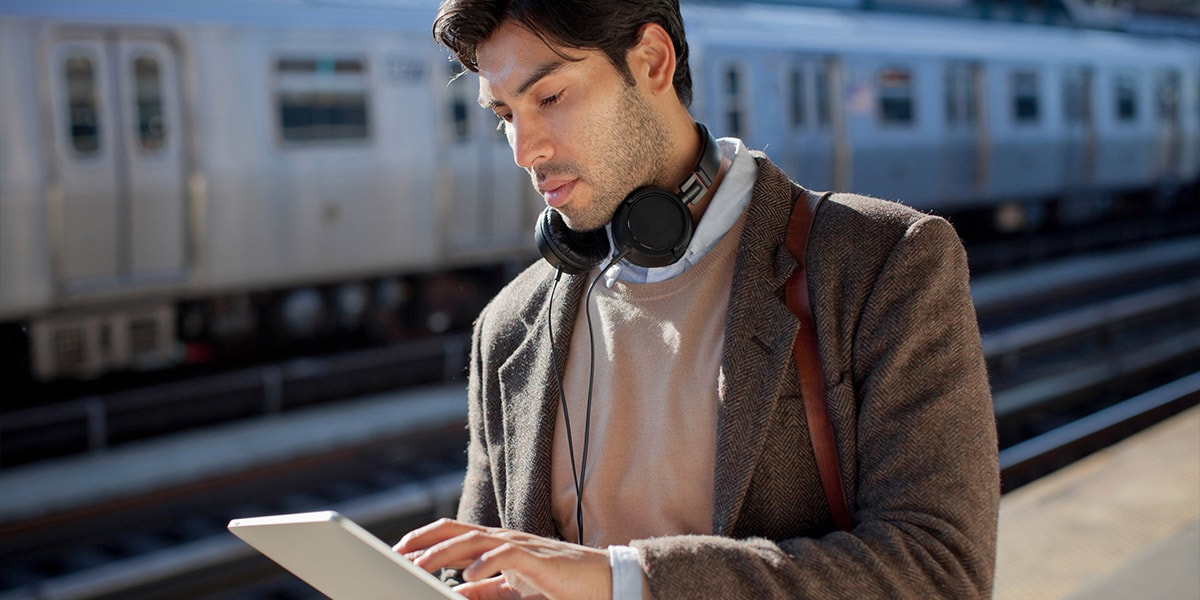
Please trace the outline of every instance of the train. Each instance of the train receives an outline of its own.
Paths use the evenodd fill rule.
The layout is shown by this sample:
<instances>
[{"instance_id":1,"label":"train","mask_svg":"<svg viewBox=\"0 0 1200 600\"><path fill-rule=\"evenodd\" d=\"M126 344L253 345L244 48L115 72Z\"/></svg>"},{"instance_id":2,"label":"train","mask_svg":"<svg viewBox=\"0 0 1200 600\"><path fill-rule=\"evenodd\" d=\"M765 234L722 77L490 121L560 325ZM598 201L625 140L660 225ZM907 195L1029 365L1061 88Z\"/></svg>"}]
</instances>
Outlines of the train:
<instances>
[{"instance_id":1,"label":"train","mask_svg":"<svg viewBox=\"0 0 1200 600\"><path fill-rule=\"evenodd\" d=\"M107 373L155 370L341 336L384 341L464 329L495 290L537 256L531 230L542 204L489 113L476 107L477 84L430 37L435 0L6 0L0 3L0 347L3 377L33 381L88 380ZM868 193L941 214L983 214L1005 231L1097 218L1117 204L1142 203L1148 211L1195 201L1200 175L1200 43L1077 28L777 4L684 2L695 88L694 115L720 136L734 136L765 152L805 187Z\"/></svg>"}]
</instances>

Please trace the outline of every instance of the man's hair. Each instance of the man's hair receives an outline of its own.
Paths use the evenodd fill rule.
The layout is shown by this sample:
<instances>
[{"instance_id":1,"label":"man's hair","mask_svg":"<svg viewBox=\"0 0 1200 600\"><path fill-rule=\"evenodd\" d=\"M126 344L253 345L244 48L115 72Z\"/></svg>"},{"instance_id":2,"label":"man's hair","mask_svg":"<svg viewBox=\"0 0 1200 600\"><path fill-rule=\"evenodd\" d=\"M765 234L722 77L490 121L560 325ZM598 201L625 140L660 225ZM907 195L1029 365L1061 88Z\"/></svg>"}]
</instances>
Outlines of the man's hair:
<instances>
[{"instance_id":1,"label":"man's hair","mask_svg":"<svg viewBox=\"0 0 1200 600\"><path fill-rule=\"evenodd\" d=\"M692 83L688 60L688 49L678 0L444 0L433 25L433 36L437 41L451 50L462 65L473 72L479 72L476 57L478 45L485 42L503 22L510 19L532 32L550 45L603 52L629 85L633 85L633 78L626 61L626 54L638 41L639 30L643 24L655 23L663 27L672 39L676 55L676 68L673 78L674 87L681 102L686 106L690 105L692 97Z\"/></svg>"}]
</instances>

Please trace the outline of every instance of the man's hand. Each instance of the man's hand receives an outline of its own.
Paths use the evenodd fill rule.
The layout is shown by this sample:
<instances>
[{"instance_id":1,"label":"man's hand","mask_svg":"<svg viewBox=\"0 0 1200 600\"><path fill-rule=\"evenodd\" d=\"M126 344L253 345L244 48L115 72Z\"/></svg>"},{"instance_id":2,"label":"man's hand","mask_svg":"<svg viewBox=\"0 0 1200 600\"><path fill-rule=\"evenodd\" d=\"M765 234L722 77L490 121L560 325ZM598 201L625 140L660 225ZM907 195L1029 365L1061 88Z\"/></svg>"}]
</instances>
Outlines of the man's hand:
<instances>
[{"instance_id":1,"label":"man's hand","mask_svg":"<svg viewBox=\"0 0 1200 600\"><path fill-rule=\"evenodd\" d=\"M433 572L443 568L460 568L466 583L456 588L457 592L474 599L546 597L553 600L568 599L608 600L611 596L611 573L607 551L540 537L510 530L472 525L449 519L442 519L406 534L393 549L407 556L423 569Z\"/></svg>"}]
</instances>

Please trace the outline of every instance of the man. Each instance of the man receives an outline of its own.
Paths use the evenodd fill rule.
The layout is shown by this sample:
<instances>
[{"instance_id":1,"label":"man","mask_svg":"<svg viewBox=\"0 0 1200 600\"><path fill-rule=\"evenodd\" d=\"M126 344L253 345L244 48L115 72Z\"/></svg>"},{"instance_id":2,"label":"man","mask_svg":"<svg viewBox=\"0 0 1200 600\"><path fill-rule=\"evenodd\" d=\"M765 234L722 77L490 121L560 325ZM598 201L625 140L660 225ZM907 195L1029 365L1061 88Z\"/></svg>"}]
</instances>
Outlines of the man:
<instances>
[{"instance_id":1,"label":"man","mask_svg":"<svg viewBox=\"0 0 1200 600\"><path fill-rule=\"evenodd\" d=\"M783 301L783 283L797 266L783 248L797 188L765 157L728 138L721 140L717 176L687 209L696 230L681 258L667 266L603 265L572 277L539 260L496 296L476 322L470 372L468 469L458 516L408 533L395 547L428 570L463 569L460 593L479 598L545 595L552 598L671 597L978 597L991 595L999 488L992 409L961 244L947 222L875 199L837 193L822 204L808 243L808 280L828 401L853 528L838 532L821 488L791 350L799 325ZM630 192L647 186L678 191L705 159L706 137L687 111L692 91L678 0L445 0L434 27L435 36L480 78L480 103L498 116L518 163L572 232L605 228Z\"/></svg>"}]
</instances>

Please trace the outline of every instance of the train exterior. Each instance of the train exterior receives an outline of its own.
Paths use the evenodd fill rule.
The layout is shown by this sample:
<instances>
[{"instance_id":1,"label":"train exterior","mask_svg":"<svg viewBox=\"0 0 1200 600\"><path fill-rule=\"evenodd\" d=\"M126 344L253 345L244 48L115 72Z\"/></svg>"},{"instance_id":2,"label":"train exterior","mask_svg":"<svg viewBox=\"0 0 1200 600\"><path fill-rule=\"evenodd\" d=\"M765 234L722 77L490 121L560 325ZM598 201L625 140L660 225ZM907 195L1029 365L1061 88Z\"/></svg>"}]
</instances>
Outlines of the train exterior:
<instances>
[{"instance_id":1,"label":"train exterior","mask_svg":"<svg viewBox=\"0 0 1200 600\"><path fill-rule=\"evenodd\" d=\"M455 69L429 35L435 7L426 2L377 8L283 2L0 2L0 243L0 321L25 326L28 351L9 326L11 354L29 351L29 367L37 377L87 376L130 366L164 364L209 354L205 346L264 336L307 337L316 328L354 327L373 306L423 313L434 330L471 321L482 300L454 315L446 291L473 284L470 277L437 285L456 269L533 259L531 230L540 203L491 118L476 107L476 89L469 78L447 85ZM425 307L400 308L420 298Z\"/></svg>"},{"instance_id":2,"label":"train exterior","mask_svg":"<svg viewBox=\"0 0 1200 600\"><path fill-rule=\"evenodd\" d=\"M352 1L0 0L0 345L8 373L46 380L205 359L213 349L266 338L304 339L323 333L384 327L393 335L461 328L513 268L536 258L530 233L541 204L490 115L476 107L474 78L450 81L458 69L430 39L434 0ZM1200 43L1084 30L787 6L684 4L696 89L695 114L720 135L734 135L765 151L806 187L866 192L937 212L994 211L1015 228L1051 211L1060 220L1085 219L1122 198L1164 202L1195 196L1200 170Z\"/></svg>"},{"instance_id":3,"label":"train exterior","mask_svg":"<svg viewBox=\"0 0 1200 600\"><path fill-rule=\"evenodd\" d=\"M1143 192L1176 196L1200 177L1200 46L1195 41L1146 39L1111 32L988 21L747 5L732 9L696 6L688 13L689 39L694 40L701 88L697 109L718 131L742 137L768 153L801 183L819 189L855 190L946 214L982 207L1017 208L1039 214L1049 205L1061 220L1085 218L1116 196Z\"/></svg>"}]
</instances>

